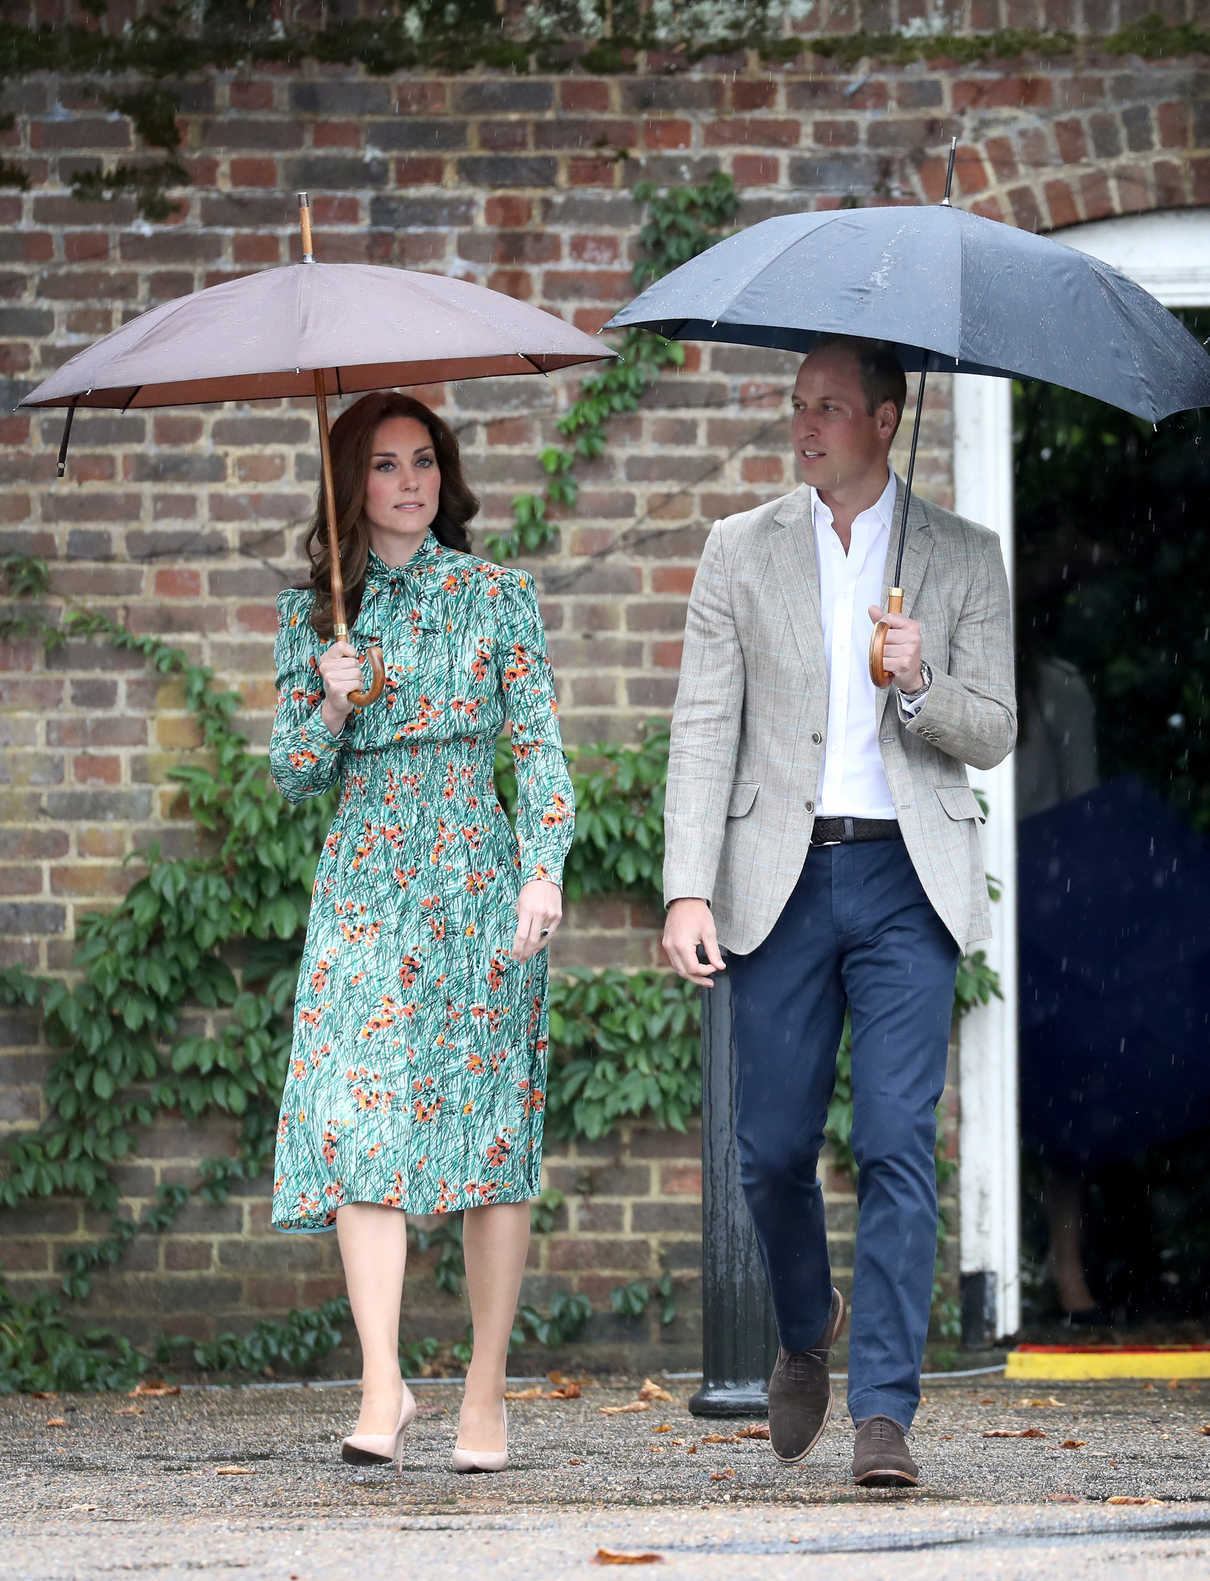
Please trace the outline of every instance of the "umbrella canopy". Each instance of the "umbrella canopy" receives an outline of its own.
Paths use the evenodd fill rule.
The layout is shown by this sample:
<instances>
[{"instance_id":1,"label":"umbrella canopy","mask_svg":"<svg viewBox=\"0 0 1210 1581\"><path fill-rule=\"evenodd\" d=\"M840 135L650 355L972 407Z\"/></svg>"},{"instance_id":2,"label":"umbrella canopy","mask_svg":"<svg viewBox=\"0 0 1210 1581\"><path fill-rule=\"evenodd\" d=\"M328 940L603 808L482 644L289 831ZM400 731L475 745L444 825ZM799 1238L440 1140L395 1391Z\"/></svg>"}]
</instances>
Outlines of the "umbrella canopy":
<instances>
[{"instance_id":1,"label":"umbrella canopy","mask_svg":"<svg viewBox=\"0 0 1210 1581\"><path fill-rule=\"evenodd\" d=\"M163 304L139 316L67 361L20 402L23 407L61 406L139 408L315 395L314 371L322 370L325 394L333 396L399 386L500 375L544 373L613 355L599 340L544 311L473 283L377 265L299 263L261 271Z\"/></svg>"},{"instance_id":2,"label":"umbrella canopy","mask_svg":"<svg viewBox=\"0 0 1210 1581\"><path fill-rule=\"evenodd\" d=\"M655 282L610 320L607 329L639 325L671 338L704 339L808 352L821 334L851 335L891 342L908 371L942 371L1046 380L1104 401L1151 421L1210 402L1210 355L1161 303L1119 271L1064 244L942 204L815 212L771 218L722 241Z\"/></svg>"},{"instance_id":3,"label":"umbrella canopy","mask_svg":"<svg viewBox=\"0 0 1210 1581\"><path fill-rule=\"evenodd\" d=\"M1161 798L1136 779L1120 779L1020 822L1018 893L1020 945L1021 1123L1025 1140L1067 1166L1098 1164L1202 1128L1210 1117L1210 918L1204 900L1210 885L1210 842L1187 825Z\"/></svg>"},{"instance_id":4,"label":"umbrella canopy","mask_svg":"<svg viewBox=\"0 0 1210 1581\"><path fill-rule=\"evenodd\" d=\"M79 406L131 409L313 395L317 411L335 637L346 639L347 627L326 404L328 396L424 383L523 373L541 373L617 355L599 341L548 313L468 282L373 265L320 265L313 255L309 194L298 193L303 263L258 272L169 302L147 312L76 355L21 400L20 407L68 407L57 469L62 476L75 409ZM372 686L348 695L357 708L378 700L386 681L382 654L375 637L368 647Z\"/></svg>"}]
</instances>

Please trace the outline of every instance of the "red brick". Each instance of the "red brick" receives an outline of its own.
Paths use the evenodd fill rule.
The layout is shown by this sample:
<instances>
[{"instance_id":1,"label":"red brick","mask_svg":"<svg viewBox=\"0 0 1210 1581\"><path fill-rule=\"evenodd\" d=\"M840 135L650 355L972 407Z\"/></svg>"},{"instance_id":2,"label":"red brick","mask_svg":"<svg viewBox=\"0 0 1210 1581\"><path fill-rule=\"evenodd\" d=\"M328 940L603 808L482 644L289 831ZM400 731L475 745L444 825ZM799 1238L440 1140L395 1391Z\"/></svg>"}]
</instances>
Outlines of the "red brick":
<instances>
[{"instance_id":1,"label":"red brick","mask_svg":"<svg viewBox=\"0 0 1210 1581\"><path fill-rule=\"evenodd\" d=\"M421 116L438 114L446 108L447 90L443 82L421 80L401 81L396 88L396 103L399 114L406 116Z\"/></svg>"},{"instance_id":2,"label":"red brick","mask_svg":"<svg viewBox=\"0 0 1210 1581\"><path fill-rule=\"evenodd\" d=\"M785 475L785 466L782 458L775 456L750 456L744 458L741 464L741 476L745 482L756 483L774 483L783 482Z\"/></svg>"},{"instance_id":3,"label":"red brick","mask_svg":"<svg viewBox=\"0 0 1210 1581\"><path fill-rule=\"evenodd\" d=\"M1081 175L1079 179L1080 198L1085 220L1092 220L1106 217L1113 214L1115 210L1107 176L1102 171L1096 170Z\"/></svg>"},{"instance_id":4,"label":"red brick","mask_svg":"<svg viewBox=\"0 0 1210 1581\"><path fill-rule=\"evenodd\" d=\"M683 645L682 640L653 643L651 647L652 662L661 668L679 671Z\"/></svg>"},{"instance_id":5,"label":"red brick","mask_svg":"<svg viewBox=\"0 0 1210 1581\"><path fill-rule=\"evenodd\" d=\"M320 194L312 196L312 213L313 223L317 228L324 226L357 225L361 223L362 217L360 201L356 198L345 196L341 197Z\"/></svg>"},{"instance_id":6,"label":"red brick","mask_svg":"<svg viewBox=\"0 0 1210 1581\"><path fill-rule=\"evenodd\" d=\"M232 240L232 255L236 264L252 267L277 265L282 262L280 238L269 234L235 235Z\"/></svg>"},{"instance_id":7,"label":"red brick","mask_svg":"<svg viewBox=\"0 0 1210 1581\"><path fill-rule=\"evenodd\" d=\"M706 125L703 132L703 143L708 147L739 145L754 145L761 148L778 147L787 148L799 146L801 134L801 123L795 119L780 120L760 118L756 119L731 119L715 121Z\"/></svg>"},{"instance_id":8,"label":"red brick","mask_svg":"<svg viewBox=\"0 0 1210 1581\"><path fill-rule=\"evenodd\" d=\"M609 155L591 156L574 156L569 160L568 169L569 184L572 188L595 187L613 188L619 183L620 162Z\"/></svg>"},{"instance_id":9,"label":"red brick","mask_svg":"<svg viewBox=\"0 0 1210 1581\"><path fill-rule=\"evenodd\" d=\"M731 104L734 109L740 112L771 108L776 105L780 88L779 82L773 79L753 79L737 78L731 85Z\"/></svg>"},{"instance_id":10,"label":"red brick","mask_svg":"<svg viewBox=\"0 0 1210 1581\"><path fill-rule=\"evenodd\" d=\"M737 184L742 188L766 185L775 185L779 182L781 174L781 162L778 156L746 154L736 154L732 160L732 174Z\"/></svg>"},{"instance_id":11,"label":"red brick","mask_svg":"<svg viewBox=\"0 0 1210 1581\"><path fill-rule=\"evenodd\" d=\"M155 570L154 590L157 597L198 599L201 595L202 589L201 573L193 569L178 567L166 567Z\"/></svg>"},{"instance_id":12,"label":"red brick","mask_svg":"<svg viewBox=\"0 0 1210 1581\"><path fill-rule=\"evenodd\" d=\"M1188 146L1190 141L1190 106L1182 102L1170 102L1161 104L1155 107L1155 115L1159 134L1160 145L1165 148L1178 147L1183 148Z\"/></svg>"},{"instance_id":13,"label":"red brick","mask_svg":"<svg viewBox=\"0 0 1210 1581\"><path fill-rule=\"evenodd\" d=\"M54 258L54 239L51 234L44 232L31 232L22 237L21 242L23 258L28 262L47 262ZM105 254L89 253L84 255L85 260Z\"/></svg>"},{"instance_id":14,"label":"red brick","mask_svg":"<svg viewBox=\"0 0 1210 1581\"><path fill-rule=\"evenodd\" d=\"M410 156L397 159L395 163L395 178L398 185L405 188L424 186L440 186L443 182L446 162L438 156Z\"/></svg>"},{"instance_id":15,"label":"red brick","mask_svg":"<svg viewBox=\"0 0 1210 1581\"><path fill-rule=\"evenodd\" d=\"M203 420L201 416L192 414L156 413L153 423L153 440L158 445L192 445L200 441L203 433Z\"/></svg>"},{"instance_id":16,"label":"red brick","mask_svg":"<svg viewBox=\"0 0 1210 1581\"><path fill-rule=\"evenodd\" d=\"M345 148L359 148L362 143L361 124L355 121L322 121L313 123L312 131L313 143L316 148L340 147Z\"/></svg>"},{"instance_id":17,"label":"red brick","mask_svg":"<svg viewBox=\"0 0 1210 1581\"><path fill-rule=\"evenodd\" d=\"M489 289L498 291L522 301L528 301L533 293L532 277L527 269L497 269L490 274L486 283Z\"/></svg>"},{"instance_id":18,"label":"red brick","mask_svg":"<svg viewBox=\"0 0 1210 1581\"><path fill-rule=\"evenodd\" d=\"M1030 187L1021 186L1011 189L1007 195L1012 208L1015 222L1021 229L1037 233L1044 228L1043 217L1034 192Z\"/></svg>"},{"instance_id":19,"label":"red brick","mask_svg":"<svg viewBox=\"0 0 1210 1581\"><path fill-rule=\"evenodd\" d=\"M650 149L681 150L691 147L692 139L692 123L684 120L660 119L645 121L643 129L644 145Z\"/></svg>"},{"instance_id":20,"label":"red brick","mask_svg":"<svg viewBox=\"0 0 1210 1581\"><path fill-rule=\"evenodd\" d=\"M1182 207L1187 202L1186 189L1185 169L1183 165L1172 161L1156 161L1151 169L1155 185L1155 204L1159 209Z\"/></svg>"},{"instance_id":21,"label":"red brick","mask_svg":"<svg viewBox=\"0 0 1210 1581\"><path fill-rule=\"evenodd\" d=\"M533 218L533 205L530 199L511 194L494 194L487 198L484 211L486 224L490 227L519 229L531 225Z\"/></svg>"},{"instance_id":22,"label":"red brick","mask_svg":"<svg viewBox=\"0 0 1210 1581\"><path fill-rule=\"evenodd\" d=\"M237 188L263 188L276 189L279 183L277 162L274 158L260 157L237 157L230 160L230 178L231 186Z\"/></svg>"},{"instance_id":23,"label":"red brick","mask_svg":"<svg viewBox=\"0 0 1210 1581\"><path fill-rule=\"evenodd\" d=\"M1195 204L1202 205L1210 204L1210 157L1201 156L1193 159L1190 163L1190 170L1192 185L1192 199Z\"/></svg>"},{"instance_id":24,"label":"red brick","mask_svg":"<svg viewBox=\"0 0 1210 1581\"><path fill-rule=\"evenodd\" d=\"M570 242L570 256L575 260L599 266L620 262L622 251L622 238L608 233L599 233L588 235L572 235Z\"/></svg>"},{"instance_id":25,"label":"red brick","mask_svg":"<svg viewBox=\"0 0 1210 1581\"><path fill-rule=\"evenodd\" d=\"M1016 178L1018 170L1013 143L1007 137L992 137L987 140L986 151L996 178L1002 181Z\"/></svg>"},{"instance_id":26,"label":"red brick","mask_svg":"<svg viewBox=\"0 0 1210 1581\"><path fill-rule=\"evenodd\" d=\"M1056 179L1045 183L1044 191L1050 213L1051 227L1055 229L1078 223L1080 217L1078 207L1068 181Z\"/></svg>"},{"instance_id":27,"label":"red brick","mask_svg":"<svg viewBox=\"0 0 1210 1581\"><path fill-rule=\"evenodd\" d=\"M656 593L680 593L687 597L691 590L695 573L695 567L687 566L656 566L651 569L650 574L651 590Z\"/></svg>"},{"instance_id":28,"label":"red brick","mask_svg":"<svg viewBox=\"0 0 1210 1581\"><path fill-rule=\"evenodd\" d=\"M566 78L559 83L559 96L560 106L563 110L580 113L584 112L605 113L610 110L610 84L597 79Z\"/></svg>"},{"instance_id":29,"label":"red brick","mask_svg":"<svg viewBox=\"0 0 1210 1581\"><path fill-rule=\"evenodd\" d=\"M229 87L230 104L233 109L252 111L272 110L275 106L275 92L273 83L262 80L243 81L233 81Z\"/></svg>"}]
</instances>

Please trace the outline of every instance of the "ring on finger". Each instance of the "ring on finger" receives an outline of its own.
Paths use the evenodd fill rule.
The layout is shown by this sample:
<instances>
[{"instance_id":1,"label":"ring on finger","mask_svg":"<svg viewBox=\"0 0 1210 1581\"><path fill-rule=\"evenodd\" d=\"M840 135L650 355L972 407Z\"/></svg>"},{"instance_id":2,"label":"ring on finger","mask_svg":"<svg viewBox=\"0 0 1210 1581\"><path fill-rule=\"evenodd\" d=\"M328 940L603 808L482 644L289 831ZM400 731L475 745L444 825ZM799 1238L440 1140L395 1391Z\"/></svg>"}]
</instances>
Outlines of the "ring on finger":
<instances>
[{"instance_id":1,"label":"ring on finger","mask_svg":"<svg viewBox=\"0 0 1210 1581\"><path fill-rule=\"evenodd\" d=\"M542 928L539 933L539 936L543 938L548 937L551 931L550 928Z\"/></svg>"}]
</instances>

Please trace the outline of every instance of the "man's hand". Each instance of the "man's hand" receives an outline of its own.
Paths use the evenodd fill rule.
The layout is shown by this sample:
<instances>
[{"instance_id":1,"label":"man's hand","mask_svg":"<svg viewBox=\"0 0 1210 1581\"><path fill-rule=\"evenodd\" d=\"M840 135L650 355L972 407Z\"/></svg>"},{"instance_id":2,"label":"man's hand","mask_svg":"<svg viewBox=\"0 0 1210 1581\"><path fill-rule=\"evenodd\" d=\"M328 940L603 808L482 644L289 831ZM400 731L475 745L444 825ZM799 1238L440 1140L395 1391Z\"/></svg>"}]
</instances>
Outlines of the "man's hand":
<instances>
[{"instance_id":1,"label":"man's hand","mask_svg":"<svg viewBox=\"0 0 1210 1581\"><path fill-rule=\"evenodd\" d=\"M868 613L873 623L885 622L887 629L882 657L883 668L891 675L893 683L900 691L910 693L920 691L924 684L921 662L921 641L919 624L901 613L889 613L876 606L869 606Z\"/></svg>"},{"instance_id":2,"label":"man's hand","mask_svg":"<svg viewBox=\"0 0 1210 1581\"><path fill-rule=\"evenodd\" d=\"M662 945L674 970L684 978L702 987L713 987L713 974L726 969L719 950L713 916L705 900L698 898L678 898L668 906ZM703 947L706 958L705 964L699 958L698 945Z\"/></svg>"}]
</instances>

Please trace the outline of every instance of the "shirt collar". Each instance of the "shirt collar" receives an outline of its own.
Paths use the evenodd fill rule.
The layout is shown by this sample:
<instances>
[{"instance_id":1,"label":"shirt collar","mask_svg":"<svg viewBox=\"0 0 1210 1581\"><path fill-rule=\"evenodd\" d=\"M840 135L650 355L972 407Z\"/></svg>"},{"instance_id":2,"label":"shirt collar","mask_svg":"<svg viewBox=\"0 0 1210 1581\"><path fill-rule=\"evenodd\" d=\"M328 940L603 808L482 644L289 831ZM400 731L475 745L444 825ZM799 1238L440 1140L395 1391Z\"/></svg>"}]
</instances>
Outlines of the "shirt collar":
<instances>
[{"instance_id":1,"label":"shirt collar","mask_svg":"<svg viewBox=\"0 0 1210 1581\"><path fill-rule=\"evenodd\" d=\"M888 481L883 491L873 505L858 513L853 524L855 528L860 524L875 533L890 529L893 521L896 492L896 480L893 470L888 463ZM811 517L817 531L831 528L834 514L819 497L814 487L809 487L809 498Z\"/></svg>"},{"instance_id":2,"label":"shirt collar","mask_svg":"<svg viewBox=\"0 0 1210 1581\"><path fill-rule=\"evenodd\" d=\"M443 547L430 528L410 559L404 565L389 565L370 547L368 551L366 570L366 589L388 583L397 582L412 574L429 571L443 551Z\"/></svg>"}]
</instances>

